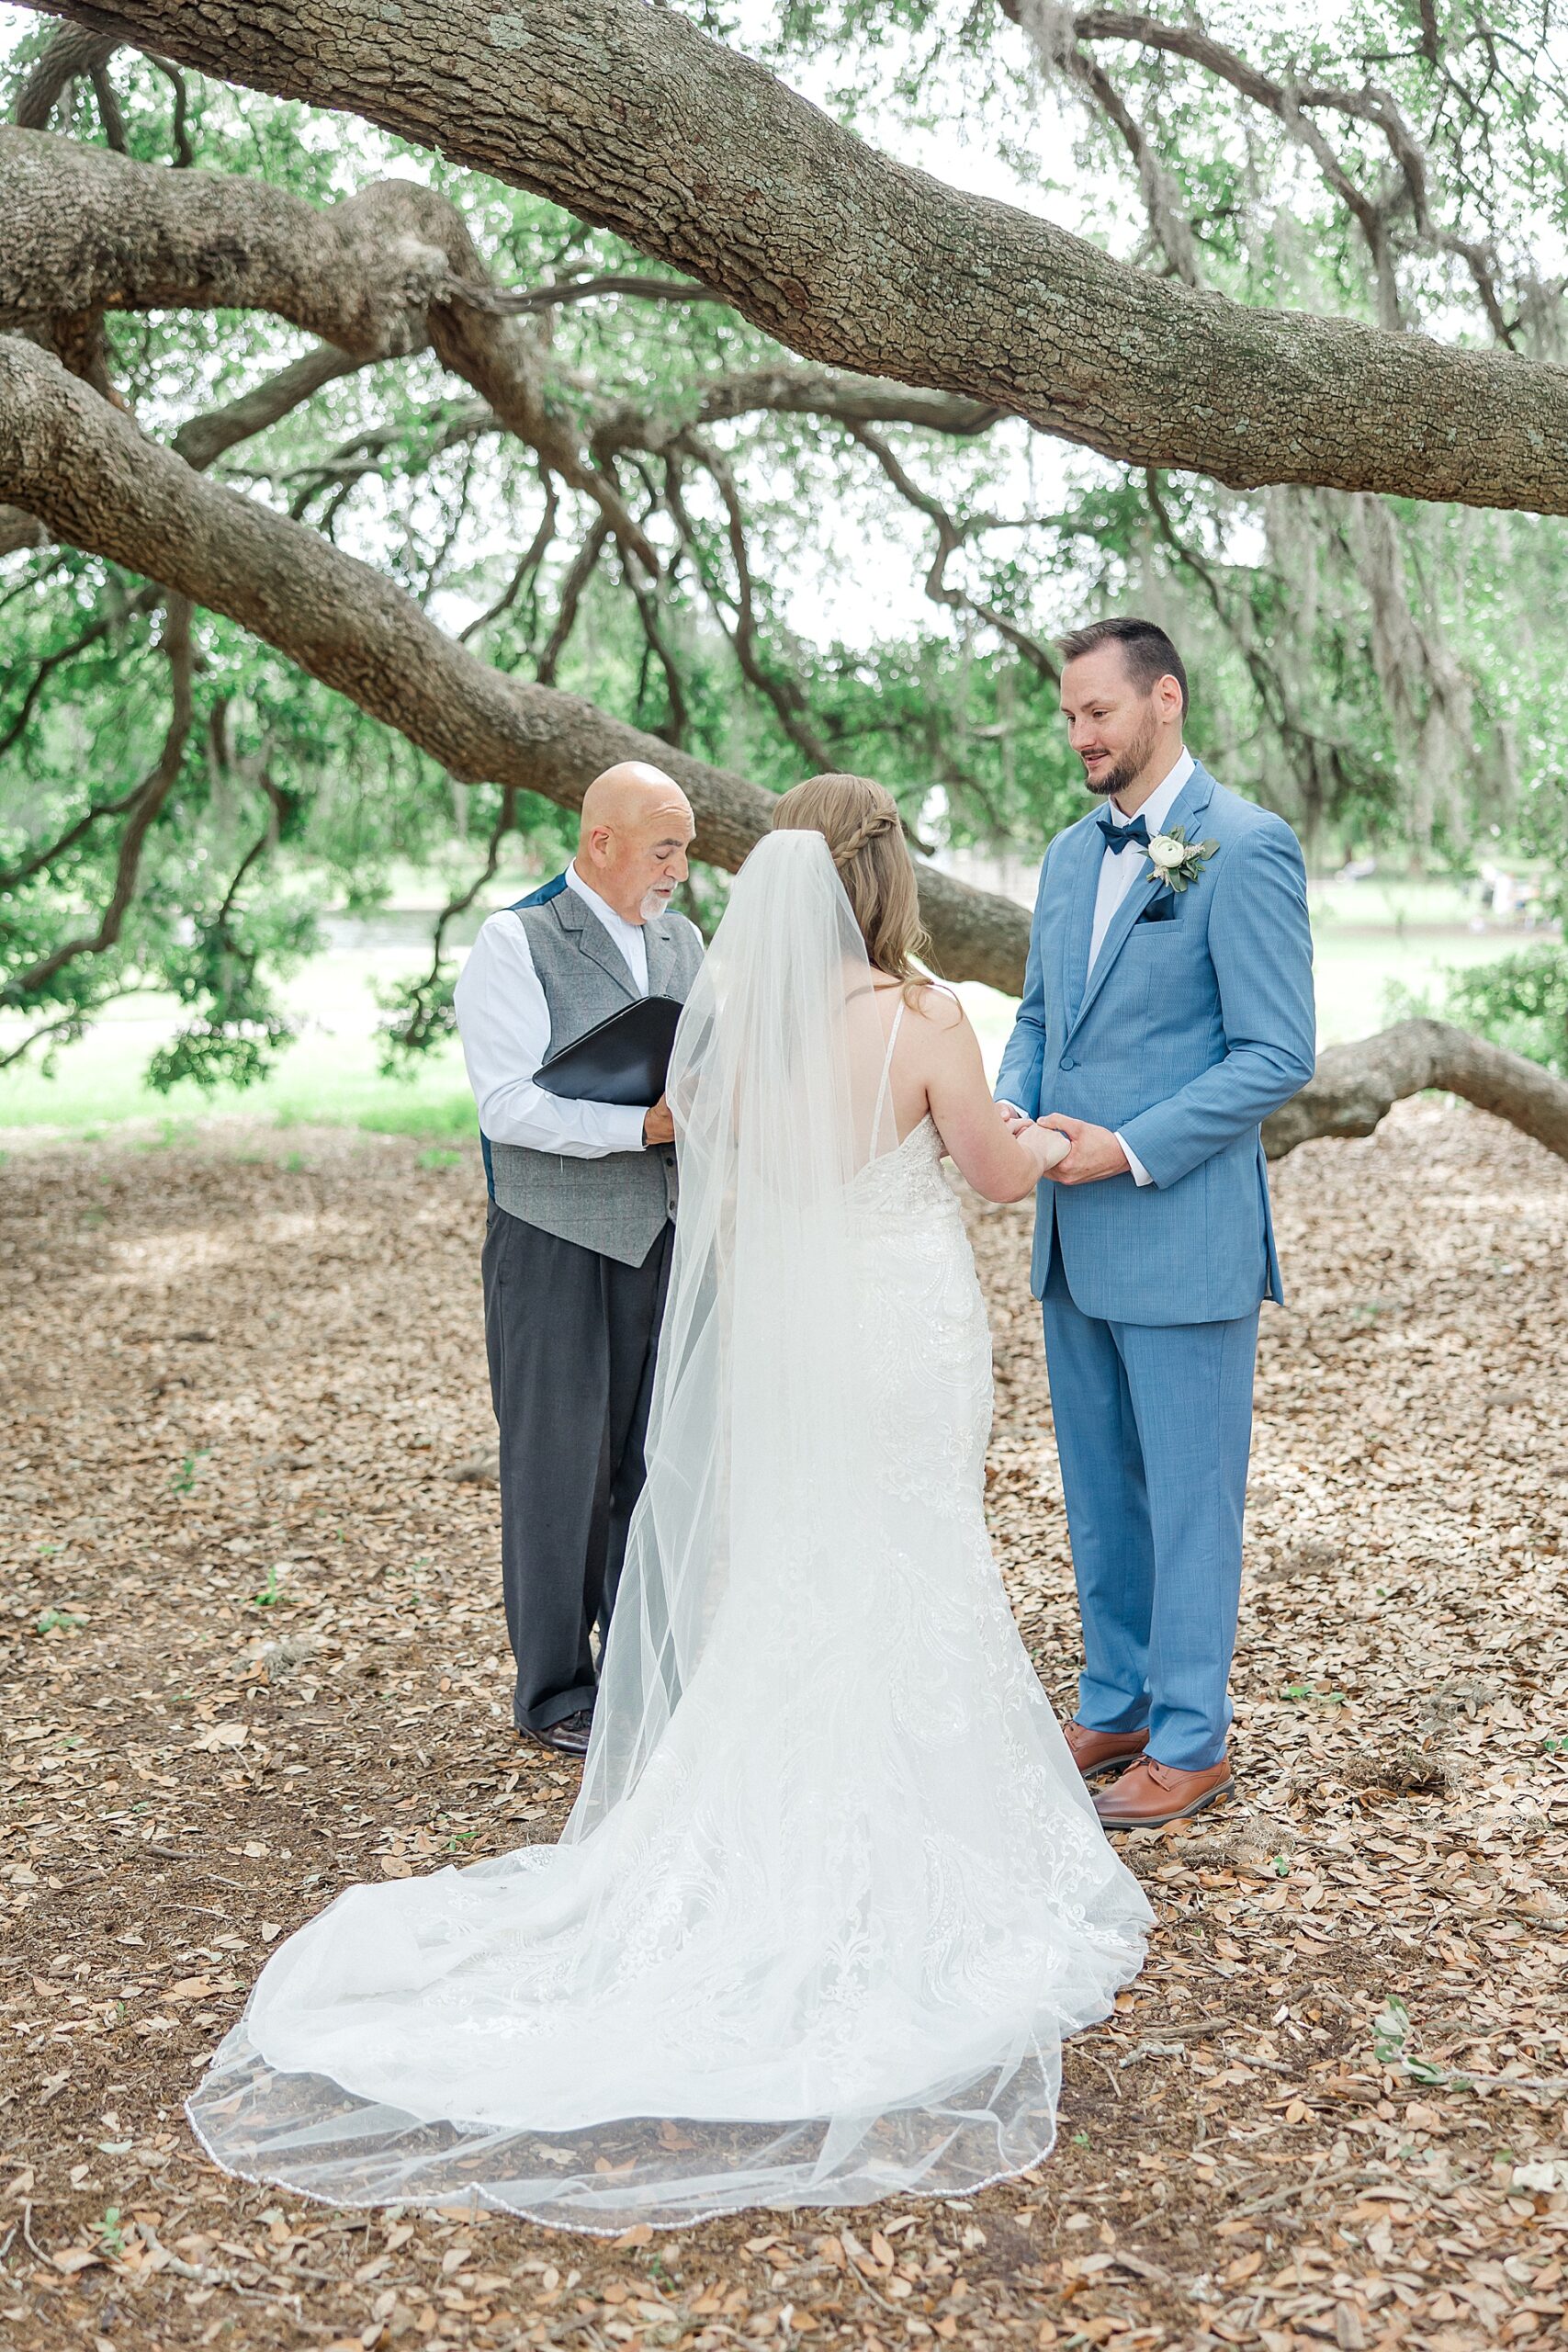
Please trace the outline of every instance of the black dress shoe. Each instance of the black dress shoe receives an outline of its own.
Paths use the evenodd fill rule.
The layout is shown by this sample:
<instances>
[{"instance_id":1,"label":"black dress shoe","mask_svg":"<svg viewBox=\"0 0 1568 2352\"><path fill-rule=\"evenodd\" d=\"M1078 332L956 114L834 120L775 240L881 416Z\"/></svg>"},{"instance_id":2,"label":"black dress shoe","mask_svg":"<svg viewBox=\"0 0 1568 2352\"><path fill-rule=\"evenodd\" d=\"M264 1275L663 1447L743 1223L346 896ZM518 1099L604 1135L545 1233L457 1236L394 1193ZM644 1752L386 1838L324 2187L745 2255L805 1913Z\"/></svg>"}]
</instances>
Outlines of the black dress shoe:
<instances>
[{"instance_id":1,"label":"black dress shoe","mask_svg":"<svg viewBox=\"0 0 1568 2352\"><path fill-rule=\"evenodd\" d=\"M521 1736L549 1750L581 1760L587 1753L592 1721L592 1709L583 1708L570 1713L539 1731L527 1726L518 1726Z\"/></svg>"}]
</instances>

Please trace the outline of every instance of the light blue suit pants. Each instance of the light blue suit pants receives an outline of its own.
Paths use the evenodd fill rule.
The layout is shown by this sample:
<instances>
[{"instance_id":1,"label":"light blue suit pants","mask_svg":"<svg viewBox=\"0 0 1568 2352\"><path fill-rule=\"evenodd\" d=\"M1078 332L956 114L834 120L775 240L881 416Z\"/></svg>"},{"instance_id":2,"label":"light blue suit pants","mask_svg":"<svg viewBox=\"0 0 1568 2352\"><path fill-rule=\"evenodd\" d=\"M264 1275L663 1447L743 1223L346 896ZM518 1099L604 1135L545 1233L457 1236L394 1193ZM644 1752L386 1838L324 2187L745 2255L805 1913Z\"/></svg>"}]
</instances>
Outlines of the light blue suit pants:
<instances>
[{"instance_id":1,"label":"light blue suit pants","mask_svg":"<svg viewBox=\"0 0 1568 2352\"><path fill-rule=\"evenodd\" d=\"M1212 1766L1224 1753L1232 1712L1227 1688L1237 1620L1258 1310L1232 1320L1153 1327L1083 1315L1071 1299L1058 1248L1054 1246L1042 1305L1049 1380L1085 1645L1077 1720L1096 1731L1149 1728L1148 1755L1184 1770Z\"/></svg>"}]
</instances>

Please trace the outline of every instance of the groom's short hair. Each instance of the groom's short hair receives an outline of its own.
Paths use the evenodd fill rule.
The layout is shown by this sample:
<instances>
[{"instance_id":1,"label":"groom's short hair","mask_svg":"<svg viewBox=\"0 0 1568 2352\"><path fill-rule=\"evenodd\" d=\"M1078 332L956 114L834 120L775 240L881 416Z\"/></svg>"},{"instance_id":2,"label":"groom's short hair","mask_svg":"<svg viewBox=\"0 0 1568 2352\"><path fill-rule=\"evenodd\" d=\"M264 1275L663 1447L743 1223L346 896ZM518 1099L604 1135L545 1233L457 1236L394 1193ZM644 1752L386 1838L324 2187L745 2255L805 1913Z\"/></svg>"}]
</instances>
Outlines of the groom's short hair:
<instances>
[{"instance_id":1,"label":"groom's short hair","mask_svg":"<svg viewBox=\"0 0 1568 2352\"><path fill-rule=\"evenodd\" d=\"M1120 644L1128 674L1145 695L1161 676L1172 675L1180 686L1184 718L1189 707L1189 687L1185 666L1171 639L1157 624L1137 617L1111 617L1089 624L1060 637L1056 642L1064 662L1074 660L1110 641Z\"/></svg>"}]
</instances>

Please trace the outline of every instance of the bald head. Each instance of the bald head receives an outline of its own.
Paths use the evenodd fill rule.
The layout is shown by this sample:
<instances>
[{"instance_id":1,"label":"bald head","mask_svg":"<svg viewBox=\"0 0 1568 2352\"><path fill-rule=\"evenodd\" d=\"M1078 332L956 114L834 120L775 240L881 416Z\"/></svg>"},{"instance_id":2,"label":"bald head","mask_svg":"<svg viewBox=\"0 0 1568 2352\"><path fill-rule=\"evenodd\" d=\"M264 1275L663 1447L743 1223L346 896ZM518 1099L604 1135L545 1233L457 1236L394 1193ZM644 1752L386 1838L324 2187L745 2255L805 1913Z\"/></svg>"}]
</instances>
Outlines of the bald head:
<instances>
[{"instance_id":1,"label":"bald head","mask_svg":"<svg viewBox=\"0 0 1568 2352\"><path fill-rule=\"evenodd\" d=\"M576 865L578 875L626 921L638 923L661 914L688 871L687 852L695 830L691 807L673 779L649 763L623 762L593 778L583 797Z\"/></svg>"}]
</instances>

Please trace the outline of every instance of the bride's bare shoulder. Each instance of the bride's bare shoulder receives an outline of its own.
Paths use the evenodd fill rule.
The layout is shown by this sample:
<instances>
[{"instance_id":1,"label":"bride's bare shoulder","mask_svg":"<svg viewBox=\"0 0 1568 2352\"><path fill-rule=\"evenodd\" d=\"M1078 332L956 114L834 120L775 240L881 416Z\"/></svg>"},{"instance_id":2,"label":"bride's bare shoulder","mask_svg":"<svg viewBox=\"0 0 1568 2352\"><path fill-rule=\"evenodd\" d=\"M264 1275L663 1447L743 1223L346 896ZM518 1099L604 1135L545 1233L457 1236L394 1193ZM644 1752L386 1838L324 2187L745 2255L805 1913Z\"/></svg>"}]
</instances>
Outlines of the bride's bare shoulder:
<instances>
[{"instance_id":1,"label":"bride's bare shoulder","mask_svg":"<svg viewBox=\"0 0 1568 2352\"><path fill-rule=\"evenodd\" d=\"M953 990L944 983L933 981L922 985L912 1000L915 1012L940 1035L949 1035L965 1026L966 1017L962 1003Z\"/></svg>"},{"instance_id":2,"label":"bride's bare shoulder","mask_svg":"<svg viewBox=\"0 0 1568 2352\"><path fill-rule=\"evenodd\" d=\"M889 976L877 974L873 985L890 998L893 989L902 989L905 1008L916 1017L904 1024L902 1035L907 1046L923 1039L933 1046L962 1032L968 1025L966 1014L954 990L941 981L922 980L908 986ZM884 1023L890 1018L885 1009Z\"/></svg>"}]
</instances>

